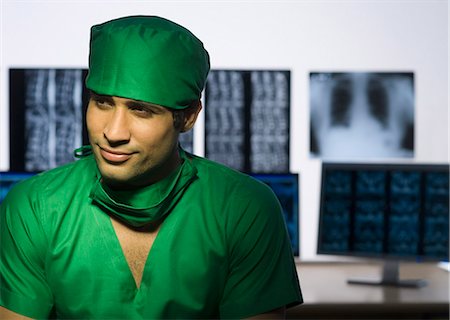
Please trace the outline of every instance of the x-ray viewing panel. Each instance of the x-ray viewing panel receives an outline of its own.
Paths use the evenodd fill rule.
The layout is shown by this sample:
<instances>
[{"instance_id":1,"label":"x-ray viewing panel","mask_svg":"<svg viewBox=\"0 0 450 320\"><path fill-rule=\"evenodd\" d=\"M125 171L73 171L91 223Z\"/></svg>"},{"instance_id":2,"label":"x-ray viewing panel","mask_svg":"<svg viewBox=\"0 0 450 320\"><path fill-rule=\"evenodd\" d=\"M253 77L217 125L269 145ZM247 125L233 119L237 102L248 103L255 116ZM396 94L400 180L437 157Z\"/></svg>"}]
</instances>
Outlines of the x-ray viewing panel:
<instances>
[{"instance_id":1,"label":"x-ray viewing panel","mask_svg":"<svg viewBox=\"0 0 450 320\"><path fill-rule=\"evenodd\" d=\"M81 146L86 135L84 127L84 109L87 103L84 82L86 71L82 69L10 69L10 170L18 171L37 172L47 170L69 162L73 161L73 150Z\"/></svg>"},{"instance_id":2,"label":"x-ray viewing panel","mask_svg":"<svg viewBox=\"0 0 450 320\"><path fill-rule=\"evenodd\" d=\"M205 103L205 154L207 158L224 164L241 171L257 173L289 173L290 93L290 71L247 71L225 70L211 70L206 86Z\"/></svg>"},{"instance_id":3,"label":"x-ray viewing panel","mask_svg":"<svg viewBox=\"0 0 450 320\"><path fill-rule=\"evenodd\" d=\"M38 172L50 169L65 164L74 160L73 153L75 149L88 142L85 120L85 113L89 97L88 91L85 87L84 82L88 69L49 69L10 69L10 170L21 172ZM193 129L185 133L180 134L180 145L188 152L193 152Z\"/></svg>"},{"instance_id":4,"label":"x-ray viewing panel","mask_svg":"<svg viewBox=\"0 0 450 320\"><path fill-rule=\"evenodd\" d=\"M413 158L414 151L414 74L410 72L399 73L351 72L344 73L328 72L311 72L310 77L310 152L312 157L319 157L327 161L334 160L352 160L382 158Z\"/></svg>"}]
</instances>

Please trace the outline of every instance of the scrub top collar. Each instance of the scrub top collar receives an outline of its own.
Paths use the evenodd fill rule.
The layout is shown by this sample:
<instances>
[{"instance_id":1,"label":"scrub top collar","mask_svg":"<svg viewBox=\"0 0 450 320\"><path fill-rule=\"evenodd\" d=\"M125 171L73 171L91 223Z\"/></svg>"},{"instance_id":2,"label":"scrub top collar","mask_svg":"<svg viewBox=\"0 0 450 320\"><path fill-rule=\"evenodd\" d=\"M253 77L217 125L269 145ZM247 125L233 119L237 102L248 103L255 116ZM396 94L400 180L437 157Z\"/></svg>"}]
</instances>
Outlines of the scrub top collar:
<instances>
[{"instance_id":1,"label":"scrub top collar","mask_svg":"<svg viewBox=\"0 0 450 320\"><path fill-rule=\"evenodd\" d=\"M189 186L197 177L197 170L187 156L184 150L180 146L179 151L182 160L182 164L172 173L164 179L153 184L139 189L116 191L101 183L101 176L97 166L96 181L92 187L89 196L94 203L106 212L132 227L141 227L165 217L173 208ZM84 155L89 154L89 150L85 148L80 152Z\"/></svg>"}]
</instances>

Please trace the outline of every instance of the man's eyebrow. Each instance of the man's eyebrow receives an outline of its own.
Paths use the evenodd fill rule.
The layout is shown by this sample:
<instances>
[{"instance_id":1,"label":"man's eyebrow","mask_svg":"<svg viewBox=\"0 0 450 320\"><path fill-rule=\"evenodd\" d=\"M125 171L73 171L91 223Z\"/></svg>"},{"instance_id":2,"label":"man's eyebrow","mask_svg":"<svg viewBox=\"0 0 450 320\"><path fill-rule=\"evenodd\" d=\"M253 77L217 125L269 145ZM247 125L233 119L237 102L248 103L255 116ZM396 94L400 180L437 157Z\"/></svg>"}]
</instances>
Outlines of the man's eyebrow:
<instances>
[{"instance_id":1,"label":"man's eyebrow","mask_svg":"<svg viewBox=\"0 0 450 320\"><path fill-rule=\"evenodd\" d=\"M129 100L124 103L128 107L136 107L158 111L158 110L162 111L166 109L165 107L159 105L146 102L137 100ZM114 100L112 96L99 94L93 91L90 91L90 98L94 100L98 100L106 102L113 104L115 104Z\"/></svg>"},{"instance_id":2,"label":"man's eyebrow","mask_svg":"<svg viewBox=\"0 0 450 320\"><path fill-rule=\"evenodd\" d=\"M161 111L165 109L163 106L158 105L136 100L130 100L132 101L127 101L126 104L129 107L138 107L146 109L155 110L161 110Z\"/></svg>"},{"instance_id":3,"label":"man's eyebrow","mask_svg":"<svg viewBox=\"0 0 450 320\"><path fill-rule=\"evenodd\" d=\"M92 91L90 91L90 98L94 100L99 100L104 101L110 103L114 103L114 101L112 97L111 96L98 94Z\"/></svg>"}]
</instances>

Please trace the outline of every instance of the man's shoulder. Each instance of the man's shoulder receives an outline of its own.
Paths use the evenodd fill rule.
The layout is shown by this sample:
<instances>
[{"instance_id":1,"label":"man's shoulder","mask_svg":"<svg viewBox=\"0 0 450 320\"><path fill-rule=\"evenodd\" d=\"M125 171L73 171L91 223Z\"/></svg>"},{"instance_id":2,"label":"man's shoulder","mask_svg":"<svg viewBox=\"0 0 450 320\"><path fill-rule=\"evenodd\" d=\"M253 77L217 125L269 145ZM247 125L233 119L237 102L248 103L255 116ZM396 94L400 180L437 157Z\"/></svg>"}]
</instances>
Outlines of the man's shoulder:
<instances>
[{"instance_id":1,"label":"man's shoulder","mask_svg":"<svg viewBox=\"0 0 450 320\"><path fill-rule=\"evenodd\" d=\"M253 181L254 179L247 174L236 170L225 165L206 158L194 155L190 155L191 158L197 170L200 177L207 177L211 179L227 179L225 180L231 183L241 182L247 182L254 183Z\"/></svg>"},{"instance_id":2,"label":"man's shoulder","mask_svg":"<svg viewBox=\"0 0 450 320\"><path fill-rule=\"evenodd\" d=\"M95 175L95 162L91 156L72 162L50 170L39 173L29 178L18 183L10 192L18 194L26 194L30 196L34 194L53 194L57 192L67 192L71 186L80 185L85 177Z\"/></svg>"},{"instance_id":3,"label":"man's shoulder","mask_svg":"<svg viewBox=\"0 0 450 320\"><path fill-rule=\"evenodd\" d=\"M211 187L211 190L216 190L225 191L222 189L226 189L229 191L238 193L240 197L257 196L262 196L267 195L272 197L273 193L269 186L249 175L214 161L201 157L193 155L190 155L198 172L199 179Z\"/></svg>"}]
</instances>

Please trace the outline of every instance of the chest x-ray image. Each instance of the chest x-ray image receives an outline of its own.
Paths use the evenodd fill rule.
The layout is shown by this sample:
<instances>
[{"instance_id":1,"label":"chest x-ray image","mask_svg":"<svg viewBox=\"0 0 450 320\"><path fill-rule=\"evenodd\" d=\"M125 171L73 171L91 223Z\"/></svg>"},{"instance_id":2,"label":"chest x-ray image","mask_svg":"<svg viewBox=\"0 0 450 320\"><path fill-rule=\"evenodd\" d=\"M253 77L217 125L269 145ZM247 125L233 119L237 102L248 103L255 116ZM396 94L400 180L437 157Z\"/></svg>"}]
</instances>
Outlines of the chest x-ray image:
<instances>
[{"instance_id":1,"label":"chest x-ray image","mask_svg":"<svg viewBox=\"0 0 450 320\"><path fill-rule=\"evenodd\" d=\"M318 157L328 160L349 160L385 158L410 158L414 156L414 78L413 73L371 73L361 72L335 73L313 72L310 76L310 152L312 157Z\"/></svg>"}]
</instances>

